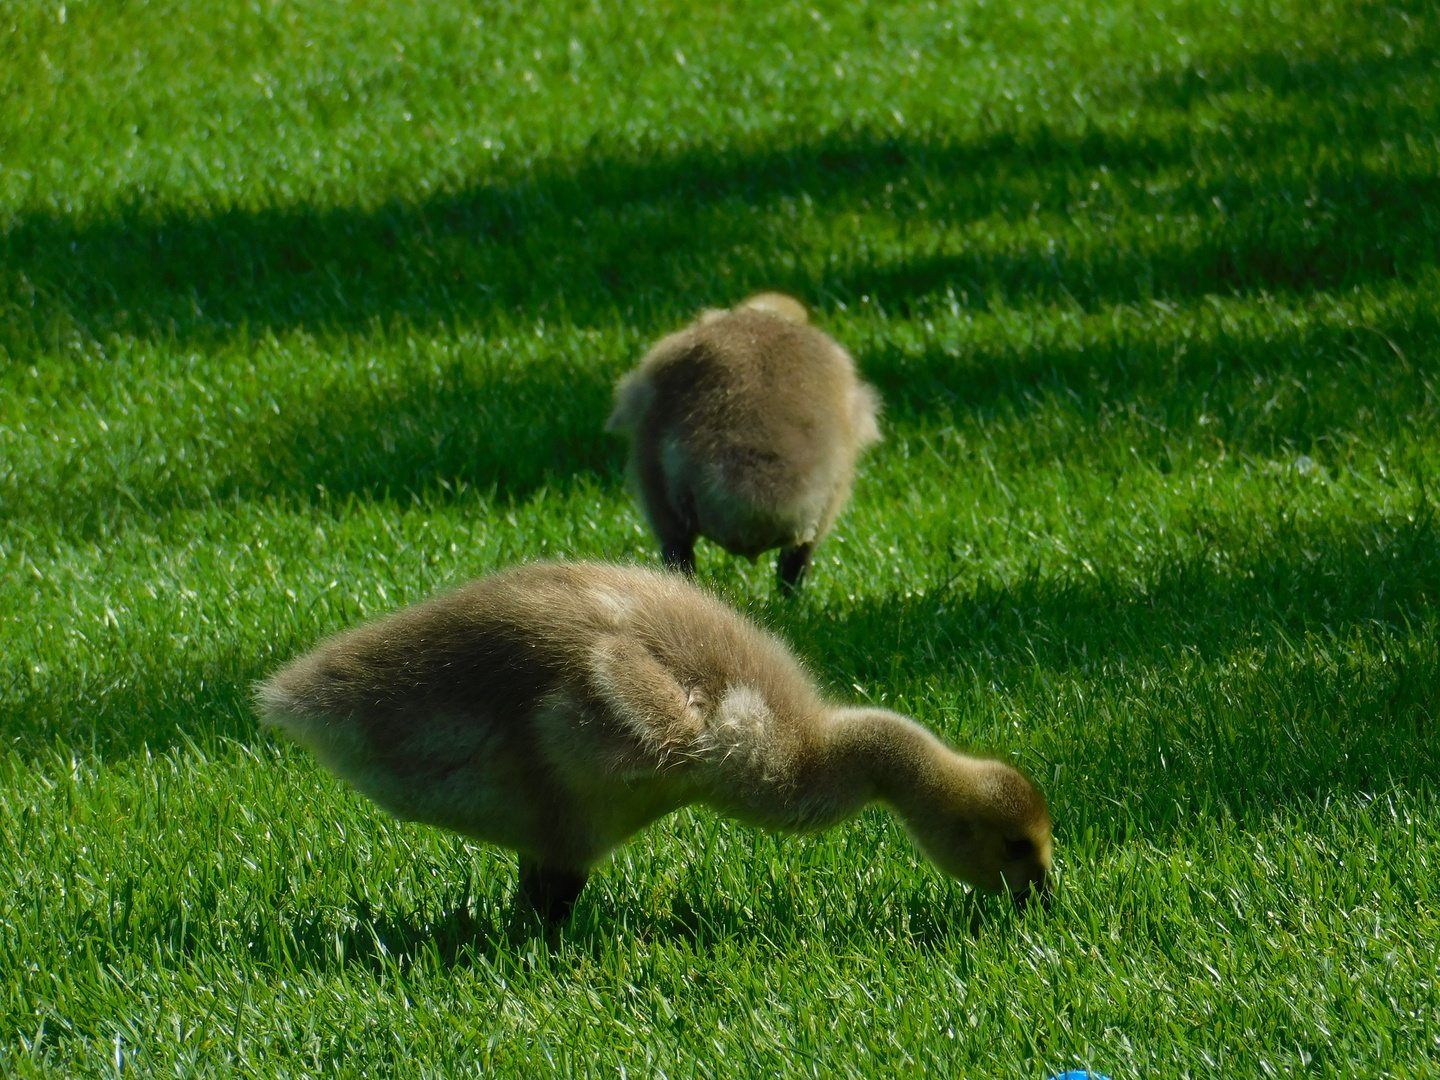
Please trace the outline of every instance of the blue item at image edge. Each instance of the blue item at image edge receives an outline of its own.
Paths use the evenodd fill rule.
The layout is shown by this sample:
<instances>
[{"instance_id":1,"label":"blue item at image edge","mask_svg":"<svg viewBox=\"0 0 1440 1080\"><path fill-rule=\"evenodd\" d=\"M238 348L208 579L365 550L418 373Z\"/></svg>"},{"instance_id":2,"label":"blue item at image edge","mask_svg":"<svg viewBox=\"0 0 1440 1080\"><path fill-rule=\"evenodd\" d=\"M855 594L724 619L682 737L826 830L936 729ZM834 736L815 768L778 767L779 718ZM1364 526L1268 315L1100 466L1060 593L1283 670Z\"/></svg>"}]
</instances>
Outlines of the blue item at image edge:
<instances>
[{"instance_id":1,"label":"blue item at image edge","mask_svg":"<svg viewBox=\"0 0 1440 1080\"><path fill-rule=\"evenodd\" d=\"M1110 1080L1110 1078L1102 1074L1094 1073L1084 1070L1073 1070L1061 1074L1057 1074L1049 1078L1049 1080Z\"/></svg>"}]
</instances>

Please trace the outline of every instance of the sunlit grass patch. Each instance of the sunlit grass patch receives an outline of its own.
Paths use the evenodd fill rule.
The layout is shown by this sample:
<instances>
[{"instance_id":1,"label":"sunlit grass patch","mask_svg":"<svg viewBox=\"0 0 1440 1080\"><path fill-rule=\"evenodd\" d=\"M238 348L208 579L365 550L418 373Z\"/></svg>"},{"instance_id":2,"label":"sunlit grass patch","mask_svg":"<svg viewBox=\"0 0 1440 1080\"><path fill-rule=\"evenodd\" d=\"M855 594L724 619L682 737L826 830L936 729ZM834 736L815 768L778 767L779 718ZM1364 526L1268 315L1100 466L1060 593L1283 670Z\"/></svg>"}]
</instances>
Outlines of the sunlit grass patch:
<instances>
[{"instance_id":1,"label":"sunlit grass patch","mask_svg":"<svg viewBox=\"0 0 1440 1080\"><path fill-rule=\"evenodd\" d=\"M0 1071L8 1075L515 1075L1044 1076L1074 1066L1113 1075L1427 1076L1440 1062L1435 966L1440 555L1436 530L1440 18L1428 3L787 5L261 4L20 0L0 13L0 934ZM658 824L598 872L561 935L517 941L507 931L514 856L386 817L299 752L257 734L252 683L325 634L524 558L659 559L622 477L623 446L601 430L614 380L668 329L762 287L794 291L883 394L885 432L798 602L776 596L772 570L700 545L700 579L790 641L828 693L906 710L965 748L1012 758L1045 788L1055 813L1061 886L1054 911L1017 916L937 877L880 809L819 837L780 841L691 810Z\"/></svg>"}]
</instances>

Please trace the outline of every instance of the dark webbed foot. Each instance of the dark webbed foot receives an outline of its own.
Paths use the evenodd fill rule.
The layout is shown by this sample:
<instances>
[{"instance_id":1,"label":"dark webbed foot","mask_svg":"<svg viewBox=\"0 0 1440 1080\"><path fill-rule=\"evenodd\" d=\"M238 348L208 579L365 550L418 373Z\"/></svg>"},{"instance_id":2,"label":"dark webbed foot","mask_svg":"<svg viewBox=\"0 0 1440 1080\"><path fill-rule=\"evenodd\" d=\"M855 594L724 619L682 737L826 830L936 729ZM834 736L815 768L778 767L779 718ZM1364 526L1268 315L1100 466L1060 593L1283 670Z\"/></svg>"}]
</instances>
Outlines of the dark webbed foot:
<instances>
[{"instance_id":1,"label":"dark webbed foot","mask_svg":"<svg viewBox=\"0 0 1440 1080\"><path fill-rule=\"evenodd\" d=\"M803 544L793 547L782 549L777 560L777 575L781 593L789 597L797 594L809 567L814 549L814 544Z\"/></svg>"},{"instance_id":2,"label":"dark webbed foot","mask_svg":"<svg viewBox=\"0 0 1440 1080\"><path fill-rule=\"evenodd\" d=\"M547 925L555 925L567 921L588 878L588 871L552 867L522 858L520 864L517 897L517 908L527 908L535 914Z\"/></svg>"}]
</instances>

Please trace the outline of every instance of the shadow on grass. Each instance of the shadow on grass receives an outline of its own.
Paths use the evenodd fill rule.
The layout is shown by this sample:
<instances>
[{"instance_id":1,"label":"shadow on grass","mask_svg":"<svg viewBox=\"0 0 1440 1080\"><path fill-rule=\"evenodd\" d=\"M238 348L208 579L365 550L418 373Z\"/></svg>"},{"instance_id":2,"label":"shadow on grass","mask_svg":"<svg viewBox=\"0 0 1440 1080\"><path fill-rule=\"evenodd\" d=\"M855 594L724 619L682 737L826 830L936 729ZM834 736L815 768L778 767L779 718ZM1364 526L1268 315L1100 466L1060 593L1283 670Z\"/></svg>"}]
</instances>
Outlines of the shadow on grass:
<instances>
[{"instance_id":1,"label":"shadow on grass","mask_svg":"<svg viewBox=\"0 0 1440 1080\"><path fill-rule=\"evenodd\" d=\"M1164 568L1144 589L1113 580L1040 578L939 589L924 596L867 598L842 609L775 606L769 619L836 685L865 684L922 699L932 685L960 685L961 714L938 727L962 744L985 709L1012 711L1027 724L1021 761L1048 791L1062 846L1118 843L1142 835L1156 845L1202 820L1218 827L1259 828L1275 813L1398 787L1433 791L1440 782L1440 740L1434 739L1440 669L1440 538L1428 503L1390 522L1305 531L1282 519L1263 536L1243 521L1227 525L1255 537L1248 551L1221 563L1203 555ZM917 876L897 894L876 880L836 880L799 891L789 874L760 871L743 896L715 892L697 861L660 906L638 891L588 889L566 938L582 948L604 948L618 928L708 948L759 934L784 942L814 931L833 941L884 933L940 948L991 923L1002 933L1008 922L996 908ZM6 694L4 739L37 750L41 741L118 758L148 743L154 752L192 738L203 747L218 733L253 742L247 690L260 667L230 660L194 673L140 668L138 678L85 689L72 701L57 684L37 686L29 697ZM457 868L457 898L436 908L375 912L357 900L353 916L327 911L276 914L268 901L238 931L257 960L285 967L462 965L515 954L504 885L480 894ZM133 932L180 955L199 946L219 898L208 895L142 915ZM86 716L94 729L59 737L42 715ZM903 680L894 681L894 657L903 659Z\"/></svg>"},{"instance_id":2,"label":"shadow on grass","mask_svg":"<svg viewBox=\"0 0 1440 1080\"><path fill-rule=\"evenodd\" d=\"M217 935L241 941L252 962L281 976L305 972L332 973L356 966L379 976L396 971L465 969L479 964L501 975L542 976L559 965L570 965L565 953L575 949L601 960L628 936L678 942L699 953L767 940L792 949L797 939L819 937L834 942L887 936L923 951L952 949L956 941L1006 931L1014 921L1009 908L996 898L978 897L955 883L942 883L938 889L924 875L907 877L899 892L881 896L851 882L852 894L817 914L809 904L765 905L755 910L700 883L659 913L644 908L640 897L622 896L614 903L596 904L583 898L571 923L547 930L532 922L518 923L508 901L463 893L432 911L424 906L377 909L367 900L354 901L347 910L292 912L284 904L220 924L218 893L212 888L157 909L131 914L131 889L122 887L108 919L95 912L79 931L109 937L118 949L172 957L192 956L217 946ZM805 882L792 880L791 892L804 891Z\"/></svg>"},{"instance_id":3,"label":"shadow on grass","mask_svg":"<svg viewBox=\"0 0 1440 1080\"><path fill-rule=\"evenodd\" d=\"M772 611L775 622L838 688L859 684L913 696L922 709L931 685L959 685L963 705L947 736L973 746L966 732L984 724L1012 733L1025 725L1023 762L1050 792L1062 830L1100 829L1101 835L1165 835L1196 814L1245 824L1299 801L1440 782L1440 741L1434 738L1440 681L1440 540L1430 505L1408 516L1358 529L1305 532L1286 519L1263 531L1246 522L1196 523L1202 531L1253 533L1248 552L1220 561L1207 552L1163 568L1147 587L1087 576L1042 578L941 589L925 595L868 597L843 610Z\"/></svg>"},{"instance_id":4,"label":"shadow on grass","mask_svg":"<svg viewBox=\"0 0 1440 1080\"><path fill-rule=\"evenodd\" d=\"M754 907L728 895L697 875L653 918L648 934L683 943L700 952L740 942L768 939L782 942L788 951L803 946L804 939L817 937L834 943L879 938L903 942L922 951L950 951L959 940L973 940L985 933L1005 933L1014 921L1014 909L1006 898L980 895L952 880L928 873L890 875L889 889L877 882L846 878L831 884L811 881L804 870L782 875ZM615 913L597 911L593 925L603 928ZM918 852L905 852L919 867L925 860Z\"/></svg>"},{"instance_id":5,"label":"shadow on grass","mask_svg":"<svg viewBox=\"0 0 1440 1080\"><path fill-rule=\"evenodd\" d=\"M882 341L859 355L866 378L881 390L892 424L942 408L987 416L1005 409L1023 418L1043 395L1054 394L1092 421L1142 403L1154 438L1164 442L1170 431L1196 431L1236 452L1269 457L1281 447L1307 453L1329 436L1389 426L1392 437L1415 411L1435 408L1435 365L1429 345L1440 332L1440 318L1419 303L1412 310L1396 311L1366 327L1316 323L1304 327L1259 325L1228 327L1220 314L1202 309L1184 331L1138 327L1064 339L1065 327L1050 328L1055 340L928 341L917 349Z\"/></svg>"},{"instance_id":6,"label":"shadow on grass","mask_svg":"<svg viewBox=\"0 0 1440 1080\"><path fill-rule=\"evenodd\" d=\"M1433 176L1411 176L1371 164L1387 139L1403 140L1417 125L1412 106L1385 93L1398 78L1434 77L1428 60L1439 42L1426 39L1399 51L1296 61L1277 51L1200 60L1154 77L1141 94L1171 111L1169 128L1068 132L1037 125L965 139L851 130L775 148L698 147L639 162L622 151L548 164L530 174L498 177L421 203L366 210L296 208L161 218L138 202L90 223L48 214L23 215L0 239L0 284L13 301L0 316L0 343L16 358L50 347L67 334L136 334L199 344L230 340L244 328L358 331L395 319L422 326L545 314L587 324L623 317L657 331L717 297L716 282L737 295L759 287L787 287L813 299L873 296L896 307L951 288L984 305L992 297L1070 298L1090 307L1140 298L1270 290L1302 292L1405 274L1436 263L1433 213L1440 187ZM1014 225L1038 212L1087 217L1104 234L1121 211L1197 218L1194 240L1150 242L1144 227L1073 254L1043 239L999 244L998 250L920 253L877 266L848 251L820 272L809 268L786 203L804 196L822 218L875 210L905 229L939 231L992 216ZM1234 125L1201 125L1178 113L1241 88L1268 93L1266 118L1237 112ZM1234 173L1155 195L1144 190L1157 171L1208 157L1236 162ZM1291 147L1331 145L1330 165L1297 177ZM1349 92L1343 125L1313 104ZM1087 183L1104 165L1111 194L1092 195ZM1222 73L1201 76L1202 63Z\"/></svg>"},{"instance_id":7,"label":"shadow on grass","mask_svg":"<svg viewBox=\"0 0 1440 1080\"><path fill-rule=\"evenodd\" d=\"M893 677L892 654L904 656L906 678L917 682L963 669L981 683L1021 689L1036 670L1096 678L1147 665L1171 666L1185 656L1206 664L1222 662L1240 650L1285 649L1309 633L1342 642L1354 628L1381 629L1409 638L1440 609L1440 535L1432 505L1426 500L1410 513L1360 526L1323 521L1307 528L1286 513L1269 521L1223 519L1208 513L1184 524L1190 532L1214 547L1160 566L1145 584L1076 572L1043 577L1033 572L1013 582L980 581L919 594L860 597L850 607L790 609L769 600L768 616L822 668L839 672L844 682L887 682ZM866 645L885 641L887 650L876 655Z\"/></svg>"},{"instance_id":8,"label":"shadow on grass","mask_svg":"<svg viewBox=\"0 0 1440 1080\"><path fill-rule=\"evenodd\" d=\"M97 534L138 514L151 517L232 498L319 501L325 498L451 503L468 489L516 500L587 474L617 486L624 467L625 443L603 431L614 372L608 367L581 364L560 351L524 362L460 364L443 373L421 372L393 385L302 389L277 412L258 408L236 418L220 446L186 454L162 445L163 431L132 455L148 472L100 453L83 457L75 474L46 484L18 472L0 476L0 496L14 518L35 517L79 535ZM1096 430L1103 419L1139 407L1148 421L1131 441L1151 460L1168 460L1172 441L1189 433L1231 452L1269 458L1282 452L1310 454L1329 467L1356 437L1392 438L1437 406L1434 363L1428 346L1440 332L1436 313L1419 306L1392 312L1372 326L1246 327L1228 331L1223 317L1199 312L1185 334L1143 326L1085 339L956 341L936 338L915 348L882 339L857 351L864 373L886 399L888 427L899 432L937 410L1024 418L1040 401L1059 397Z\"/></svg>"},{"instance_id":9,"label":"shadow on grass","mask_svg":"<svg viewBox=\"0 0 1440 1080\"><path fill-rule=\"evenodd\" d=\"M299 386L274 409L258 406L215 417L202 434L174 431L166 422L130 424L114 441L96 440L93 451L67 451L61 468L43 456L25 472L0 467L0 503L13 519L33 518L77 536L94 538L137 517L146 522L178 510L211 507L220 501L276 498L288 504L350 499L408 504L418 499L445 505L477 492L517 500L585 474L620 481L626 449L623 440L604 431L614 380L611 370L580 364L559 350L527 361L457 363L449 371L409 373L380 385Z\"/></svg>"},{"instance_id":10,"label":"shadow on grass","mask_svg":"<svg viewBox=\"0 0 1440 1080\"><path fill-rule=\"evenodd\" d=\"M210 755L227 739L250 745L261 737L253 704L253 685L275 668L275 660L225 653L186 665L171 649L146 655L143 640L118 642L112 667L95 671L50 671L36 676L16 662L0 672L5 684L0 700L6 703L0 715L0 741L23 755L32 755L47 745L67 752L119 760L148 749L157 754L191 742Z\"/></svg>"},{"instance_id":11,"label":"shadow on grass","mask_svg":"<svg viewBox=\"0 0 1440 1080\"><path fill-rule=\"evenodd\" d=\"M600 155L416 204L368 211L293 209L155 221L138 207L88 225L45 214L24 218L0 239L0 289L15 301L0 311L0 344L18 357L52 345L71 330L149 334L190 344L227 340L255 329L368 330L389 320L433 326L494 314L505 326L543 314L613 324L617 310L651 337L711 301L720 251L734 296L757 287L787 286L811 298L869 296L887 310L908 311L956 293L981 306L1009 296L1094 307L1151 296L1312 289L1406 276L1436 264L1436 178L1386 172L1378 149L1409 130L1406 102L1384 104L1393 81L1434 76L1429 39L1394 53L1293 60L1279 52L1205 59L1153 77L1141 90L1166 108L1189 109L1247 87L1285 105L1274 116L1241 115L1225 130L1182 117L1167 128L1065 133L1041 125L966 139L849 130L775 149L696 148L646 162ZM612 376L636 357L613 357L611 369L558 356L501 368L466 367L380 387L298 385L278 416L259 409L236 421L228 437L186 453L166 453L164 429L132 453L75 462L76 477L0 472L0 499L12 515L49 519L87 536L126 518L236 497L404 499L418 492L443 500L468 487L518 499L584 472L617 479L624 447L601 432ZM1033 388L1054 388L1092 410L1163 389L1170 427L1208 415L1211 434L1236 451L1272 455L1280 444L1307 453L1338 429L1372 426L1387 413L1364 393L1379 390L1391 404L1430 399L1417 366L1387 372L1371 363L1365 387L1337 374L1333 391L1290 393L1294 408L1261 407L1244 376L1285 369L1327 376L1391 341L1422 358L1437 329L1433 311L1364 331L1329 327L1231 339L1222 332L1182 342L1166 330L1090 343L932 344L917 355L889 343L861 352L862 368L884 391L893 424L940 403L973 410L1025 406ZM1077 214L1078 182L1103 166L1137 219L1158 210L1203 222L1186 241L1121 237L1072 251L1036 238L880 259L847 250L813 278L781 204L805 194L825 215L881 205L895 221L948 226L988 215L1023 223L1032 213ZM1154 172L1207 154L1232 157L1245 168L1153 196L1143 190ZM1313 174L1297 175L1284 149L1295 140L1336 149ZM1301 107L1345 92L1345 123Z\"/></svg>"},{"instance_id":12,"label":"shadow on grass","mask_svg":"<svg viewBox=\"0 0 1440 1080\"><path fill-rule=\"evenodd\" d=\"M352 916L338 918L335 912L305 915L270 912L257 916L244 932L253 961L277 971L332 971L356 964L380 975L387 969L405 971L417 966L447 969L470 966L478 961L493 965L528 942L541 940L539 933L520 934L513 928L509 903L483 898L462 897L442 910L374 911L368 902L357 902Z\"/></svg>"},{"instance_id":13,"label":"shadow on grass","mask_svg":"<svg viewBox=\"0 0 1440 1080\"><path fill-rule=\"evenodd\" d=\"M1297 211L1288 201L1296 178L1280 169L1258 181L1227 177L1158 199L1134 198L1129 205L1108 207L1110 214L1171 218L1193 215L1193 223L1165 230L1182 239L1150 239L1140 222L1097 223L1083 243L1045 235L974 242L957 252L911 254L892 261L844 262L821 283L821 290L846 299L866 296L907 317L951 291L969 306L988 311L1014 305L1072 303L1091 313L1116 304L1159 299L1181 300L1204 295L1304 294L1395 278L1409 279L1438 262L1434 233L1440 225L1440 178L1390 175L1372 169L1356 168L1303 180L1320 209ZM1061 216L1067 207L1046 208Z\"/></svg>"},{"instance_id":14,"label":"shadow on grass","mask_svg":"<svg viewBox=\"0 0 1440 1080\"><path fill-rule=\"evenodd\" d=\"M973 940L983 934L1006 933L1014 922L1013 911L1002 898L978 896L959 884L919 875L904 875L898 888L883 893L851 879L834 888L816 905L803 875L780 874L784 886L753 907L698 877L658 911L648 906L645 897L625 890L605 901L594 883L583 896L572 920L562 927L543 929L533 922L517 923L507 902L464 895L441 910L375 911L367 901L355 902L353 913L294 914L266 913L250 921L241 932L255 961L279 971L334 971L354 964L375 972L426 966L448 969L481 964L499 971L516 964L529 975L542 975L554 965L569 965L565 953L576 949L600 961L627 937L669 941L702 953L766 940L789 952L806 939L820 938L833 943L887 937L923 951L951 951L957 940ZM181 920L178 913L146 937L174 950ZM603 864L596 872L597 879L608 872Z\"/></svg>"},{"instance_id":15,"label":"shadow on grass","mask_svg":"<svg viewBox=\"0 0 1440 1080\"><path fill-rule=\"evenodd\" d=\"M313 500L321 488L332 496L384 500L422 494L448 501L466 486L519 500L542 487L584 473L614 476L621 472L625 450L621 440L603 431L614 385L610 372L575 364L572 358L556 354L526 364L515 363L502 371L457 369L447 377L419 376L395 388L379 388L338 395L320 394L309 404L260 419L245 441L268 452L224 481L220 490L240 497L291 496Z\"/></svg>"},{"instance_id":16,"label":"shadow on grass","mask_svg":"<svg viewBox=\"0 0 1440 1080\"><path fill-rule=\"evenodd\" d=\"M539 935L514 930L509 903L489 896L471 896L472 881L459 880L463 892L432 910L424 906L376 912L367 900L353 901L353 911L321 910L293 911L285 901L267 897L246 915L221 914L221 887L208 881L188 896L170 897L158 905L136 908L134 882L127 880L111 899L109 915L93 913L81 931L107 935L117 947L170 958L193 956L213 948L242 948L256 964L281 974L297 971L333 971L357 964L377 974L398 968L466 966L480 959L492 962Z\"/></svg>"},{"instance_id":17,"label":"shadow on grass","mask_svg":"<svg viewBox=\"0 0 1440 1080\"><path fill-rule=\"evenodd\" d=\"M1263 86L1282 97L1316 97L1337 93L1374 91L1397 80L1431 75L1433 52L1425 46L1432 45L1435 27L1427 22L1421 24L1431 38L1418 40L1414 49L1395 51L1392 55L1348 49L1342 55L1296 56L1273 50L1246 51L1232 56L1198 57L1186 67L1163 70L1148 78L1142 96L1149 104L1186 110L1214 98ZM1405 11L1433 18L1434 8L1430 0L1404 0L1383 4L1356 3L1354 12L1377 34L1404 35L1416 27Z\"/></svg>"},{"instance_id":18,"label":"shadow on grass","mask_svg":"<svg viewBox=\"0 0 1440 1080\"><path fill-rule=\"evenodd\" d=\"M1440 780L1440 744L1432 738L1440 671L1434 613L1440 600L1440 544L1427 506L1410 520L1382 521L1363 528L1318 526L1308 532L1282 519L1233 557L1198 556L1162 569L1147 587L1108 579L1031 576L1012 583L982 582L911 597L873 596L844 609L775 608L770 620L829 681L922 694L934 683L993 688L1027 715L1029 767L1089 778L1058 803L1073 822L1120 804L1135 823L1169 827L1201 806L1257 807L1316 792L1369 790L1388 781ZM203 748L218 734L246 742L258 739L249 690L270 663L223 656L200 670L145 664L71 683L57 676L14 684L6 694L3 737L22 754L51 746L118 759L148 747L155 753L191 738ZM1252 522L1196 522L1198 531L1253 533ZM903 658L904 685L894 684L894 658Z\"/></svg>"}]
</instances>

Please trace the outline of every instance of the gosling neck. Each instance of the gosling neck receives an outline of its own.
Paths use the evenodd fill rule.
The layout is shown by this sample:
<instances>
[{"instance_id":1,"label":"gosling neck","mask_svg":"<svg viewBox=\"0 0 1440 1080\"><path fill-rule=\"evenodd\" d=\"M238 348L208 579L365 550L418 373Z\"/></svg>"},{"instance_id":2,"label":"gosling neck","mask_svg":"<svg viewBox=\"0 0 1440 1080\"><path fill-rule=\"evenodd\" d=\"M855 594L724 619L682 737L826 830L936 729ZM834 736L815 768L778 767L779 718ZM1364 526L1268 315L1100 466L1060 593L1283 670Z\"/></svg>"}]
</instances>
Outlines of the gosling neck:
<instances>
[{"instance_id":1,"label":"gosling neck","mask_svg":"<svg viewBox=\"0 0 1440 1080\"><path fill-rule=\"evenodd\" d=\"M877 800L887 804L907 823L929 815L938 804L969 786L965 782L973 771L971 760L945 746L932 733L912 720L885 709L837 709L827 733L826 754L832 776L851 789L861 805Z\"/></svg>"}]
</instances>

